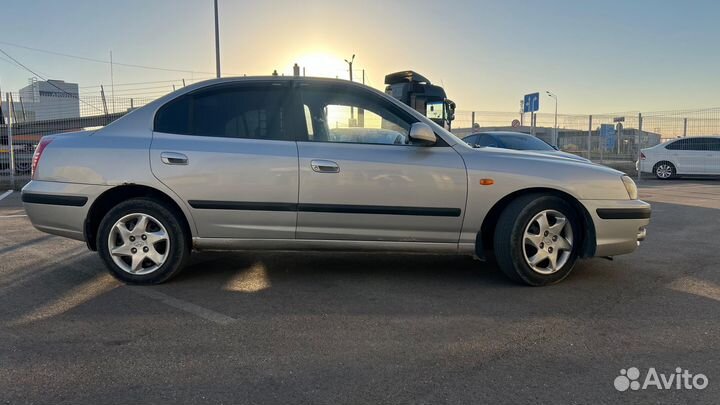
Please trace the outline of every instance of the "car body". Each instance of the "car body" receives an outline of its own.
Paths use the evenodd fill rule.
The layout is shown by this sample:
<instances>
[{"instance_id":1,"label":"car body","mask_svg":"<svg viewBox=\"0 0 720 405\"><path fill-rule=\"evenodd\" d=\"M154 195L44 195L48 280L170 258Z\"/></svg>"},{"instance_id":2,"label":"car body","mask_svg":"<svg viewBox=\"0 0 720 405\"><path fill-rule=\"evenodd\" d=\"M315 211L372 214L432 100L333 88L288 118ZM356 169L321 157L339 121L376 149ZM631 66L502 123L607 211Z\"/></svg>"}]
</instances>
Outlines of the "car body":
<instances>
[{"instance_id":1,"label":"car body","mask_svg":"<svg viewBox=\"0 0 720 405\"><path fill-rule=\"evenodd\" d=\"M461 254L486 258L491 251L510 278L536 286L556 282L567 276L576 258L631 253L644 237L650 214L650 205L638 199L634 183L619 171L571 160L493 148L474 149L421 114L381 92L360 84L334 79L286 77L245 77L216 79L188 86L135 110L99 130L44 137L37 149L33 179L22 190L22 199L29 218L38 230L87 242L90 249L98 251L113 275L129 283L157 283L165 280L180 269L190 250L327 250L411 252ZM367 128L367 137L357 128Z\"/></svg>"},{"instance_id":2,"label":"car body","mask_svg":"<svg viewBox=\"0 0 720 405\"><path fill-rule=\"evenodd\" d=\"M474 148L488 147L527 151L553 156L571 159L587 163L591 163L591 161L580 156L570 153L561 151L550 145L538 138L524 133L508 131L488 131L470 134L461 139Z\"/></svg>"},{"instance_id":3,"label":"car body","mask_svg":"<svg viewBox=\"0 0 720 405\"><path fill-rule=\"evenodd\" d=\"M641 156L636 166L641 172L654 174L659 179L669 179L675 176L687 175L716 176L720 175L720 136L693 136L675 139L641 150Z\"/></svg>"}]
</instances>

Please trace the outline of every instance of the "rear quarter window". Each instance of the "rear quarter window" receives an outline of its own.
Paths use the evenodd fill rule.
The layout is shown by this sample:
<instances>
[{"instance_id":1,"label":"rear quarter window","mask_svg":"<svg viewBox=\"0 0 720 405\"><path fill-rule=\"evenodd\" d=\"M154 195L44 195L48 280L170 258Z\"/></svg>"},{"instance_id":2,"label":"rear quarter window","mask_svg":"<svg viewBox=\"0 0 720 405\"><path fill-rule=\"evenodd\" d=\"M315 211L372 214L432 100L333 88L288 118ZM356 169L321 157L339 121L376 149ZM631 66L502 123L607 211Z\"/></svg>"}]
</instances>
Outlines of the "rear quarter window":
<instances>
[{"instance_id":1,"label":"rear quarter window","mask_svg":"<svg viewBox=\"0 0 720 405\"><path fill-rule=\"evenodd\" d=\"M191 134L190 127L190 96L184 95L167 103L160 108L156 114L155 118L154 129L157 132L181 134Z\"/></svg>"}]
</instances>

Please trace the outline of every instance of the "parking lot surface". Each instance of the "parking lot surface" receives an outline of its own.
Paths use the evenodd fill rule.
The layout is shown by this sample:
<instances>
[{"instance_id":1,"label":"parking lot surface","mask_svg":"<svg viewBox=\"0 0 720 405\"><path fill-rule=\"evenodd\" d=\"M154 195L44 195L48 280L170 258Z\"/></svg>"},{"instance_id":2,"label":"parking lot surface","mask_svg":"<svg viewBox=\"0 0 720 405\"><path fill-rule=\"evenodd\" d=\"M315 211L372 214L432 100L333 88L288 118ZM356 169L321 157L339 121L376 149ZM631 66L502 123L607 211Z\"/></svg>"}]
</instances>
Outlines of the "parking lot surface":
<instances>
[{"instance_id":1,"label":"parking lot surface","mask_svg":"<svg viewBox=\"0 0 720 405\"><path fill-rule=\"evenodd\" d=\"M536 289L510 283L494 266L459 256L311 253L197 253L187 270L167 284L152 287L124 286L107 274L98 256L88 251L83 243L47 235L32 228L15 193L0 201L0 403L585 403L652 402L675 403L718 403L720 391L720 184L719 180L640 181L640 196L654 205L647 240L635 253L613 259L581 260L572 275L561 284ZM706 375L710 383L704 390L616 390L612 382L629 366L671 374L677 367Z\"/></svg>"}]
</instances>

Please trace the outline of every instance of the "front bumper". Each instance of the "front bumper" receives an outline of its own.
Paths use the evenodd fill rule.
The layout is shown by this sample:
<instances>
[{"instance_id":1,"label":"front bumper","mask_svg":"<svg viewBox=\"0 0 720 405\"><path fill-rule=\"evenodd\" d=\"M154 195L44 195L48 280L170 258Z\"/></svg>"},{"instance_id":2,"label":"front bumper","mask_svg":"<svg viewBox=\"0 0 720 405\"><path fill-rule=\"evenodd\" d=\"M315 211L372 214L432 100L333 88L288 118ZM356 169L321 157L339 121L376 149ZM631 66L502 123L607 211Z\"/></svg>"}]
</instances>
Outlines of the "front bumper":
<instances>
[{"instance_id":1,"label":"front bumper","mask_svg":"<svg viewBox=\"0 0 720 405\"><path fill-rule=\"evenodd\" d=\"M582 200L581 202L587 210L591 217L595 228L596 242L595 256L614 256L633 252L646 236L646 226L650 223L651 205L641 200Z\"/></svg>"}]
</instances>

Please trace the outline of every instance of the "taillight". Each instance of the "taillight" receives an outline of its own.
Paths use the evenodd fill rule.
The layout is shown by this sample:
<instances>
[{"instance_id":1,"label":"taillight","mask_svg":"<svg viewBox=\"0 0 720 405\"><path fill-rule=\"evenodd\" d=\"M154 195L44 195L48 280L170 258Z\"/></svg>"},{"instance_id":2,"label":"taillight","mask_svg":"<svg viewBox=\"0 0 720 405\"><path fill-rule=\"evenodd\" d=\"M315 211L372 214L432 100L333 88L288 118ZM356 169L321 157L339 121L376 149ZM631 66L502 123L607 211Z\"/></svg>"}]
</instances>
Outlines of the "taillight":
<instances>
[{"instance_id":1,"label":"taillight","mask_svg":"<svg viewBox=\"0 0 720 405\"><path fill-rule=\"evenodd\" d=\"M646 160L646 157L642 151L640 154L640 160Z\"/></svg>"},{"instance_id":2,"label":"taillight","mask_svg":"<svg viewBox=\"0 0 720 405\"><path fill-rule=\"evenodd\" d=\"M32 169L31 167L32 173L31 178L35 180L36 170L42 154L44 150L47 146L52 140L52 138L43 137L40 141L35 150L33 155L32 162Z\"/></svg>"}]
</instances>

